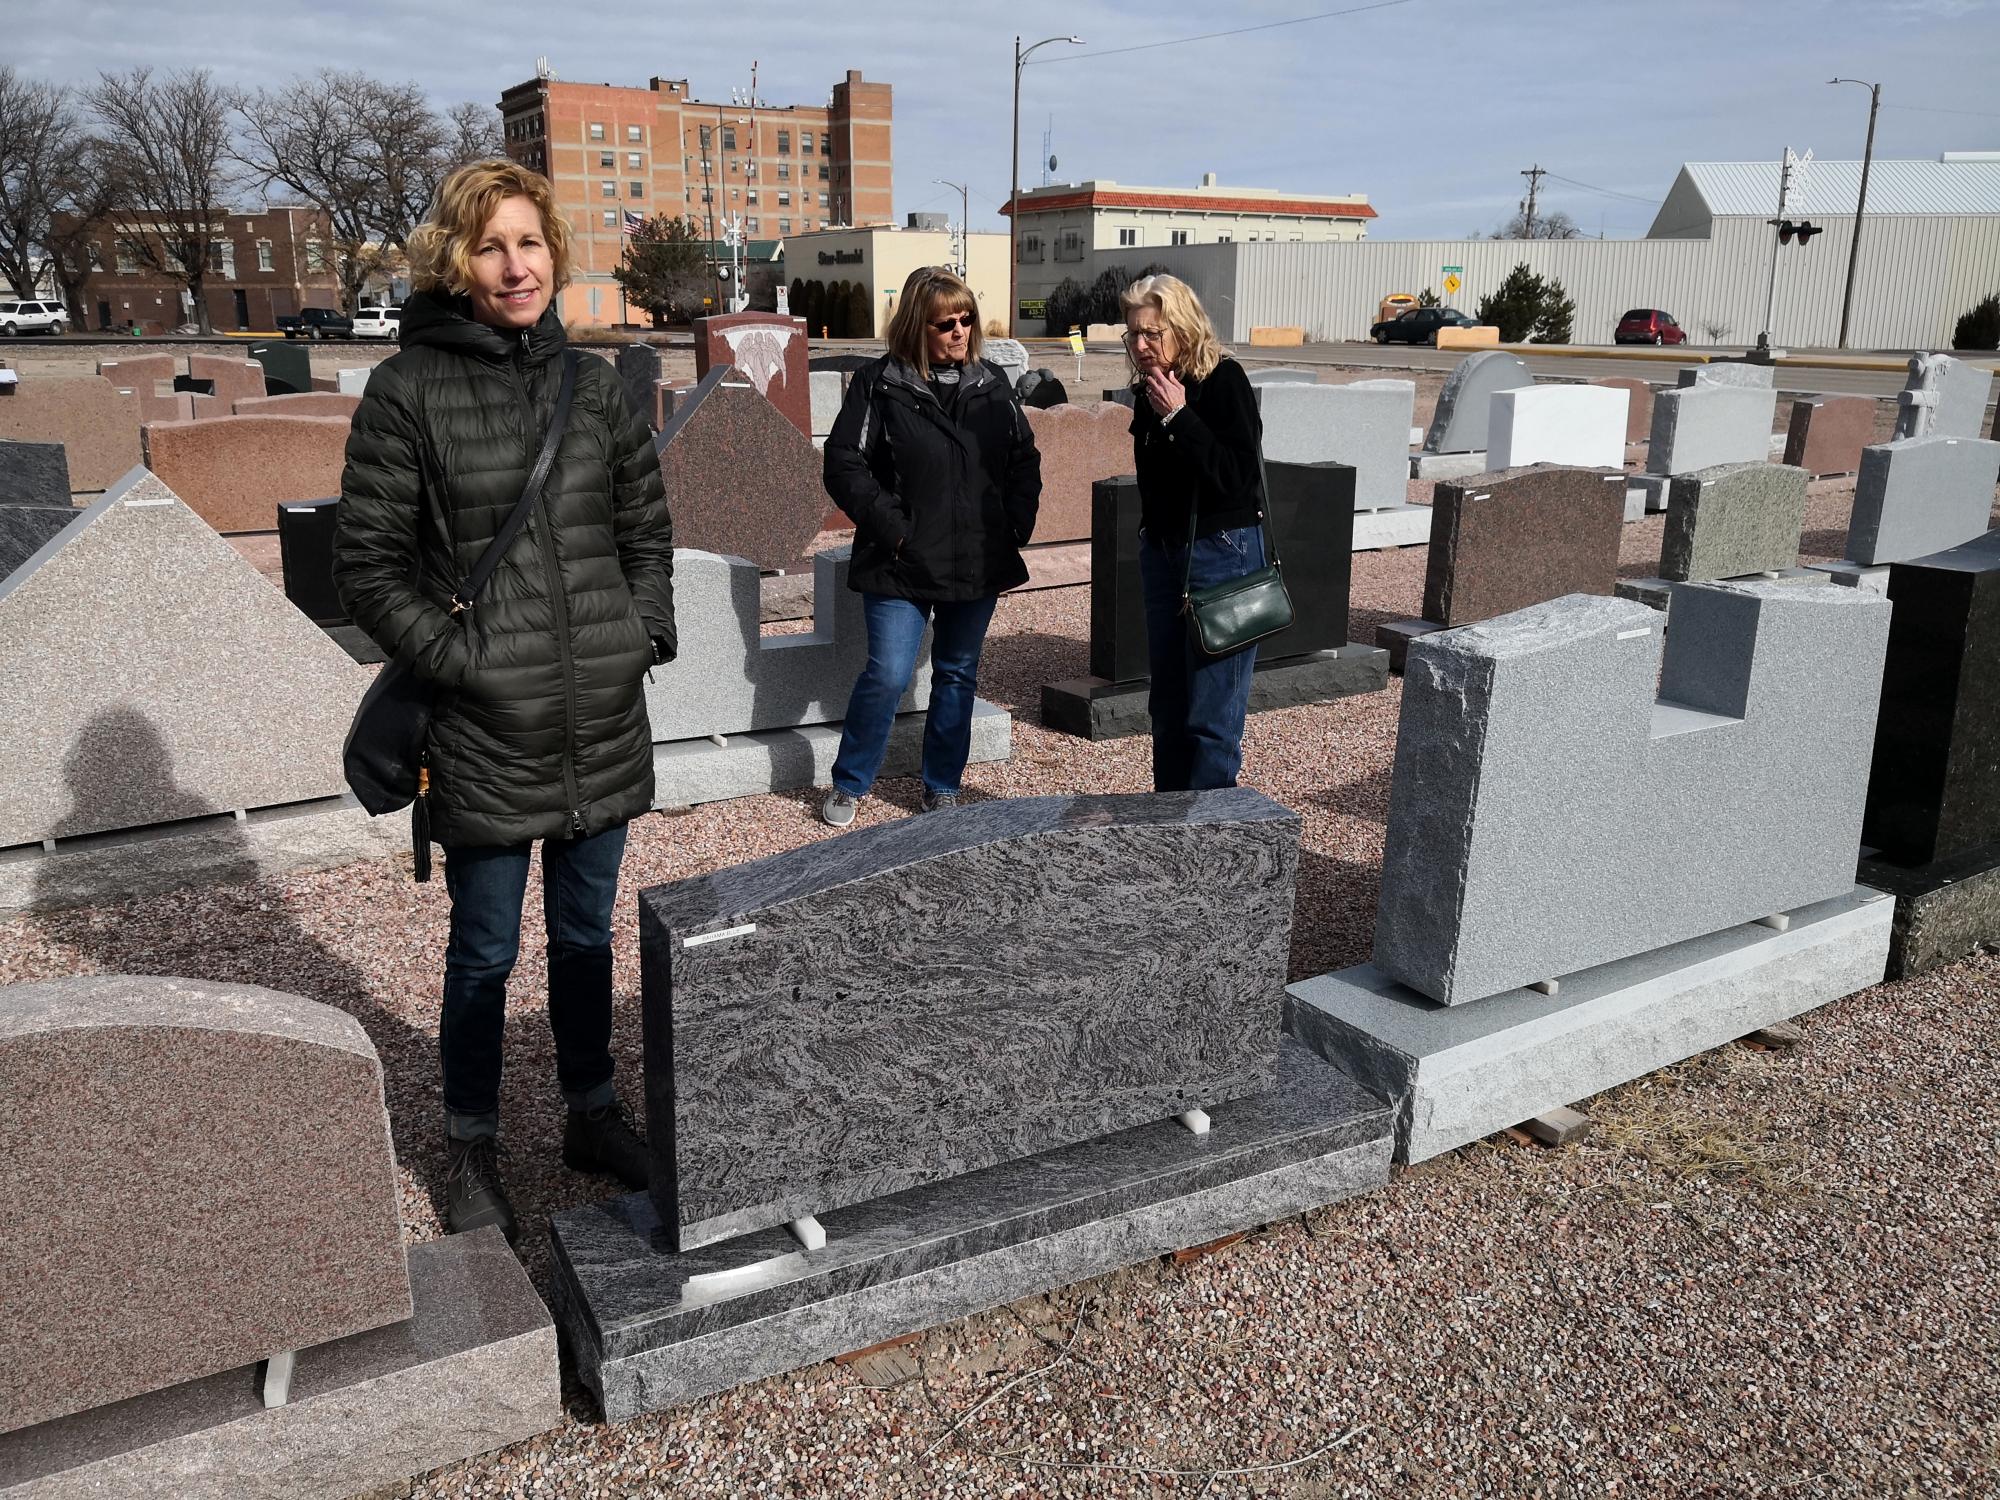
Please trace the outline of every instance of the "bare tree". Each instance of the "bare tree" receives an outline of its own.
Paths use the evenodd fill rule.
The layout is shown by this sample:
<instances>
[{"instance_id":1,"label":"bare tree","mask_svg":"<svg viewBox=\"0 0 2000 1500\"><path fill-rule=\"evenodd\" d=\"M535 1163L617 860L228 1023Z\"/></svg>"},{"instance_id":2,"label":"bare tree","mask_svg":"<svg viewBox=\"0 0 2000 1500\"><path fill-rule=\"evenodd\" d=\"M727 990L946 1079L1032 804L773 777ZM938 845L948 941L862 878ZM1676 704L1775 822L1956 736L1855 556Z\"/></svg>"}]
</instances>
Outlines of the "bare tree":
<instances>
[{"instance_id":1,"label":"bare tree","mask_svg":"<svg viewBox=\"0 0 2000 1500\"><path fill-rule=\"evenodd\" d=\"M90 135L72 92L66 87L27 79L11 67L0 67L0 272L17 296L34 297L44 276L52 275L66 302L74 306L85 263L83 244L92 222L109 207L116 190L97 143Z\"/></svg>"},{"instance_id":2,"label":"bare tree","mask_svg":"<svg viewBox=\"0 0 2000 1500\"><path fill-rule=\"evenodd\" d=\"M451 108L447 115L452 129L451 160L447 166L446 171L468 162L505 156L505 145L496 110L492 107L463 101Z\"/></svg>"},{"instance_id":3,"label":"bare tree","mask_svg":"<svg viewBox=\"0 0 2000 1500\"><path fill-rule=\"evenodd\" d=\"M335 247L342 309L352 315L377 256L373 125L379 86L361 73L326 69L276 90L237 94L233 104L243 123L236 158L267 189L281 185L327 217Z\"/></svg>"},{"instance_id":4,"label":"bare tree","mask_svg":"<svg viewBox=\"0 0 2000 1500\"><path fill-rule=\"evenodd\" d=\"M1565 240L1581 238L1582 232L1572 218L1566 212L1556 211L1537 215L1530 228L1524 212L1518 211L1505 223L1483 237L1494 240Z\"/></svg>"},{"instance_id":5,"label":"bare tree","mask_svg":"<svg viewBox=\"0 0 2000 1500\"><path fill-rule=\"evenodd\" d=\"M104 127L106 155L128 196L111 218L129 253L154 271L177 280L191 299L197 328L205 334L213 330L202 288L226 210L224 164L229 152L228 97L208 69L180 70L156 82L149 67L137 67L124 74L102 73L87 100Z\"/></svg>"}]
</instances>

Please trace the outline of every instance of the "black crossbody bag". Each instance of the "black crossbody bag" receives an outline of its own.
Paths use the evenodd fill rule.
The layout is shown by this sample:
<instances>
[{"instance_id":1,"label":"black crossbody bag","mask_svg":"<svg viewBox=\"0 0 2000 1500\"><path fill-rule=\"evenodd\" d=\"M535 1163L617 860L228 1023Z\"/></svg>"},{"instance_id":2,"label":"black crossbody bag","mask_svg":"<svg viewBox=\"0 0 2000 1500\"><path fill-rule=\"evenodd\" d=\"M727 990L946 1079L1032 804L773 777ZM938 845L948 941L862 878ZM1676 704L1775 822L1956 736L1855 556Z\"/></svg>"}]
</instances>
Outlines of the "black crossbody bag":
<instances>
[{"instance_id":1,"label":"black crossbody bag","mask_svg":"<svg viewBox=\"0 0 2000 1500\"><path fill-rule=\"evenodd\" d=\"M415 879L425 882L430 876L427 745L438 689L401 661L391 660L381 669L358 706L343 748L343 775L363 808L377 817L411 806ZM549 475L568 422L575 386L578 354L565 349L559 388L551 422L519 500L498 532L451 597L450 612L454 617L470 609L526 522Z\"/></svg>"},{"instance_id":2,"label":"black crossbody bag","mask_svg":"<svg viewBox=\"0 0 2000 1500\"><path fill-rule=\"evenodd\" d=\"M1190 640L1198 654L1209 659L1219 659L1281 632L1294 622L1294 608L1284 583L1274 530L1271 524L1268 479L1259 453L1260 506L1258 514L1266 549L1266 566L1245 575L1198 590L1191 589L1192 556L1198 513L1191 503L1187 560L1183 583L1183 609L1187 616Z\"/></svg>"}]
</instances>

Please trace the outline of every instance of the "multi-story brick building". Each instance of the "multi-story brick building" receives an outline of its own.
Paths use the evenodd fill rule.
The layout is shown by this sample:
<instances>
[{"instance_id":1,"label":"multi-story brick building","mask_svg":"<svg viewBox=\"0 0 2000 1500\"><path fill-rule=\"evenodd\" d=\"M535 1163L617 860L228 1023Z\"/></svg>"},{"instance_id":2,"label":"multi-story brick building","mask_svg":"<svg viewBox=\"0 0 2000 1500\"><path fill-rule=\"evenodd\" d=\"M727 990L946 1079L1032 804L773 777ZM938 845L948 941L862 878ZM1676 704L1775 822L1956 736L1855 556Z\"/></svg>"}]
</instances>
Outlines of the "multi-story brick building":
<instances>
[{"instance_id":1,"label":"multi-story brick building","mask_svg":"<svg viewBox=\"0 0 2000 1500\"><path fill-rule=\"evenodd\" d=\"M576 277L561 299L561 315L571 324L624 322L620 292L612 273L622 253L624 214L684 214L694 218L705 238L718 239L726 216L740 213L748 238L768 240L839 225L889 222L892 212L892 89L850 70L824 106L708 103L690 97L688 81L652 78L646 88L566 82L541 76L507 90L499 99L507 151L514 160L547 174L575 233Z\"/></svg>"},{"instance_id":2,"label":"multi-story brick building","mask_svg":"<svg viewBox=\"0 0 2000 1500\"><path fill-rule=\"evenodd\" d=\"M202 293L214 330L274 332L277 317L308 306L339 307L338 253L326 215L305 207L268 207L218 216ZM180 280L151 269L133 245L156 230L142 210L112 214L91 237L91 265L72 269L83 274L81 289L71 300L71 316L77 329L127 329L135 323L146 333L162 333L195 320L192 304Z\"/></svg>"}]
</instances>

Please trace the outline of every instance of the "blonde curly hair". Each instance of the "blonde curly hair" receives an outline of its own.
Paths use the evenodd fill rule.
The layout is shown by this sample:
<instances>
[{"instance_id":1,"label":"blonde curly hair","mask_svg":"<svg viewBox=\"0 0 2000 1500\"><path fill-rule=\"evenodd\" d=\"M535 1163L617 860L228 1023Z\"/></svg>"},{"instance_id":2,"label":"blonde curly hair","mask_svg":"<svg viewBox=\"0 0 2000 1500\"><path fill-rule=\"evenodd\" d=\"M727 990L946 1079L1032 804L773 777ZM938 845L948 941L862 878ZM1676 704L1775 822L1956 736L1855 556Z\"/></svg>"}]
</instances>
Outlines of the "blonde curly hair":
<instances>
[{"instance_id":1,"label":"blonde curly hair","mask_svg":"<svg viewBox=\"0 0 2000 1500\"><path fill-rule=\"evenodd\" d=\"M1223 344L1196 294L1185 282L1167 273L1139 278L1121 294L1121 309L1128 323L1134 310L1150 306L1158 312L1161 323L1173 332L1179 349L1174 362L1175 373L1183 379L1204 379L1211 374L1224 356ZM1136 363L1130 364L1136 381L1138 370ZM1129 343L1127 347L1128 364L1131 360Z\"/></svg>"},{"instance_id":2,"label":"blonde curly hair","mask_svg":"<svg viewBox=\"0 0 2000 1500\"><path fill-rule=\"evenodd\" d=\"M486 159L458 167L441 182L424 223L411 232L407 245L413 289L464 295L473 286L472 261L487 223L504 200L517 196L529 199L538 211L553 263L554 293L572 282L571 228L555 203L551 182L544 176L505 159Z\"/></svg>"}]
</instances>

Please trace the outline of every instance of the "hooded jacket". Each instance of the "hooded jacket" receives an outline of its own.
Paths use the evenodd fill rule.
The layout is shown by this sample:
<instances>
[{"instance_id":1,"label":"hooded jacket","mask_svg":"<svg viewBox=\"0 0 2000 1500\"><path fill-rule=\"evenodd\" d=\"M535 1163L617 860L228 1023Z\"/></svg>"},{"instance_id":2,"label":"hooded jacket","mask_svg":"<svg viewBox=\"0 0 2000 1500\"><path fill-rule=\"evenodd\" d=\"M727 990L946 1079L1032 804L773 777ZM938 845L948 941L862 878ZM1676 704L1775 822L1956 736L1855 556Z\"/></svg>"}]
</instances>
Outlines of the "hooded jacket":
<instances>
[{"instance_id":1,"label":"hooded jacket","mask_svg":"<svg viewBox=\"0 0 2000 1500\"><path fill-rule=\"evenodd\" d=\"M653 797L652 744L642 689L656 637L673 649L672 530L653 442L608 363L592 355L580 358L568 426L540 498L472 608L454 617L447 603L518 501L553 412L567 336L553 310L518 334L475 322L466 298L418 292L403 307L399 352L376 368L353 420L346 452L334 553L334 579L342 604L379 647L439 689L429 744L432 837L443 846L492 846L599 833L649 809Z\"/></svg>"},{"instance_id":2,"label":"hooded jacket","mask_svg":"<svg viewBox=\"0 0 2000 1500\"><path fill-rule=\"evenodd\" d=\"M981 360L964 365L955 404L949 413L917 370L890 354L857 369L823 451L826 491L856 527L849 586L859 591L937 604L989 597L1028 581L1020 550L1032 537L1041 486L1040 460L1031 429L1003 373Z\"/></svg>"}]
</instances>

